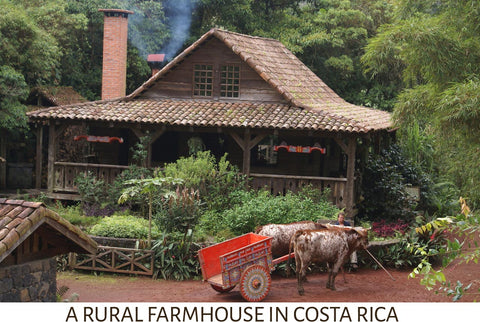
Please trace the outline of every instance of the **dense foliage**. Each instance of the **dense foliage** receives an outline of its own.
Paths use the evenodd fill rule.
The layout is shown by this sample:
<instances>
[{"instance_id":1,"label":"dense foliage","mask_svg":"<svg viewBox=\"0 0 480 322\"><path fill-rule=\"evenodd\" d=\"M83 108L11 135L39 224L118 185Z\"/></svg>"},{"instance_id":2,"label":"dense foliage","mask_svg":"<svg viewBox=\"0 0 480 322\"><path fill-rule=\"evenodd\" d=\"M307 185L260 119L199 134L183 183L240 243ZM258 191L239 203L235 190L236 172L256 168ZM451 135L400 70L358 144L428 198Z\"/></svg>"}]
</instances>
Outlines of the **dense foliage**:
<instances>
[{"instance_id":1,"label":"dense foliage","mask_svg":"<svg viewBox=\"0 0 480 322\"><path fill-rule=\"evenodd\" d=\"M119 215L113 215L109 217L105 217L91 228L89 232L94 235L120 238L124 238L147 239L149 234L148 221L142 218L138 218L138 216L117 214ZM157 238L160 237L160 230L153 224L151 232L153 238Z\"/></svg>"},{"instance_id":2,"label":"dense foliage","mask_svg":"<svg viewBox=\"0 0 480 322\"><path fill-rule=\"evenodd\" d=\"M398 219L402 219L408 222L413 220L414 210L419 211L434 212L438 210L434 200L436 194L432 191L433 187L433 182L423 169L406 157L398 145L391 145L378 154L371 154L366 163L363 175L364 179L361 186L362 196L361 201L358 205L360 217L367 218L371 220L376 221L383 219L390 222ZM406 188L411 186L417 186L420 190L420 200L416 201L411 198L407 192Z\"/></svg>"},{"instance_id":3,"label":"dense foliage","mask_svg":"<svg viewBox=\"0 0 480 322\"><path fill-rule=\"evenodd\" d=\"M460 189L460 194L468 197L472 205L476 207L480 204L480 194L477 188L480 180L480 171L478 166L479 146L479 111L478 107L479 95L480 57L478 32L480 3L476 1L401 0L395 7L395 19L390 23L382 26L377 36L370 40L363 59L370 73L375 77L391 80L392 84L400 84L398 97L394 112L394 116L399 129L398 133L402 142L409 143L418 142L418 145L409 144L410 156L431 171L443 182L450 182ZM413 134L417 139L411 140Z\"/></svg>"},{"instance_id":4,"label":"dense foliage","mask_svg":"<svg viewBox=\"0 0 480 322\"><path fill-rule=\"evenodd\" d=\"M301 193L298 194L288 193L284 196L272 196L270 192L266 191L251 192L243 191L238 194L239 203L230 209L225 211L223 220L224 224L233 232L238 235L253 231L259 226L271 223L285 223L308 220L327 219L336 219L339 209L326 200L326 193L320 202L316 202Z\"/></svg>"}]
</instances>

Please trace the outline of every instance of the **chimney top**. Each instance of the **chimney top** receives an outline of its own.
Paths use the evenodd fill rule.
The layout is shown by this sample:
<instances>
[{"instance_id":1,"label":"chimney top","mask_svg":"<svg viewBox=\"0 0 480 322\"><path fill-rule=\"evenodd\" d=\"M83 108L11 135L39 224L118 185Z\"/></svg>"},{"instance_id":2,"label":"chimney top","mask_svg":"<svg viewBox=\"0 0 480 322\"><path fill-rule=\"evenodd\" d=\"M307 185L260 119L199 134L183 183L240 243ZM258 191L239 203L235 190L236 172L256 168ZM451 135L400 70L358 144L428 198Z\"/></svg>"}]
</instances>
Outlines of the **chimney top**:
<instances>
[{"instance_id":1,"label":"chimney top","mask_svg":"<svg viewBox=\"0 0 480 322\"><path fill-rule=\"evenodd\" d=\"M156 63L164 62L163 61L165 57L165 54L149 54L147 57L147 62Z\"/></svg>"},{"instance_id":2,"label":"chimney top","mask_svg":"<svg viewBox=\"0 0 480 322\"><path fill-rule=\"evenodd\" d=\"M128 14L133 14L134 12L132 11L120 9L100 9L98 11L100 12L104 12L105 16L122 16L125 18L129 17L128 16Z\"/></svg>"}]
</instances>

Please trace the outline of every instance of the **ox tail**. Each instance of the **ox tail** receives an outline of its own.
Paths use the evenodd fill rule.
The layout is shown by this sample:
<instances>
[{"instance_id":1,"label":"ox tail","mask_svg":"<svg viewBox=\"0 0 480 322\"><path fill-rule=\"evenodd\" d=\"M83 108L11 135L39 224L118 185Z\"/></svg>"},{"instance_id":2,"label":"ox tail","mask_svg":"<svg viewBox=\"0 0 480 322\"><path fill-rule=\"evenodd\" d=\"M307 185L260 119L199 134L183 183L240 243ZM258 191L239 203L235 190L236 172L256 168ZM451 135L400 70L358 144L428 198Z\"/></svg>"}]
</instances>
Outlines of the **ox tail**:
<instances>
[{"instance_id":1,"label":"ox tail","mask_svg":"<svg viewBox=\"0 0 480 322\"><path fill-rule=\"evenodd\" d=\"M288 258L286 266L286 276L289 277L291 272L291 265L290 263L292 251L294 248L295 241L298 235L301 234L302 231L301 230L295 232L290 239L289 246Z\"/></svg>"},{"instance_id":2,"label":"ox tail","mask_svg":"<svg viewBox=\"0 0 480 322\"><path fill-rule=\"evenodd\" d=\"M294 241L295 235L297 234L295 234L290 238L289 247L288 258L286 266L286 276L289 277L291 273L291 267L290 263L291 259L292 248Z\"/></svg>"}]
</instances>

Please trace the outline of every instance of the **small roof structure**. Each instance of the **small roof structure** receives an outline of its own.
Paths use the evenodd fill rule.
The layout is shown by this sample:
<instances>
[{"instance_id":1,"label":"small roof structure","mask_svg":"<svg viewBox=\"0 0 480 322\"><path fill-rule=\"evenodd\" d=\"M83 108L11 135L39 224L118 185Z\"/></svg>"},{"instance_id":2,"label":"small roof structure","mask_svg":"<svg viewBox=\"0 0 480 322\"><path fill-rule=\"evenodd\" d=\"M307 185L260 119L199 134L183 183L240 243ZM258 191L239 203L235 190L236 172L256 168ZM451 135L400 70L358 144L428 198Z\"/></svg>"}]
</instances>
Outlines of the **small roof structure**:
<instances>
[{"instance_id":1,"label":"small roof structure","mask_svg":"<svg viewBox=\"0 0 480 322\"><path fill-rule=\"evenodd\" d=\"M68 105L70 104L86 102L87 100L70 86L39 86L32 89L32 94L40 96L43 98L53 106Z\"/></svg>"},{"instance_id":2,"label":"small roof structure","mask_svg":"<svg viewBox=\"0 0 480 322\"><path fill-rule=\"evenodd\" d=\"M390 129L392 125L390 113L383 111L351 104L342 99L278 40L252 36L216 29L212 29L177 56L135 91L124 98L49 108L27 113L31 121L39 121L48 119L65 120L80 120L171 125L185 125L202 127L211 125L229 127L248 127L268 129L316 130L323 131L355 133L366 133ZM262 104L262 102L236 102L224 100L212 101L197 99L189 99L146 97L141 96L186 58L212 38L218 39L254 70L266 82L285 99L285 104Z\"/></svg>"},{"instance_id":3,"label":"small roof structure","mask_svg":"<svg viewBox=\"0 0 480 322\"><path fill-rule=\"evenodd\" d=\"M32 202L20 200L9 200L4 198L0 198L0 266L3 261L10 256L18 258L12 259L8 262L12 264L18 264L25 261L20 259L18 253L26 254L25 259L34 260L52 257L56 255L72 252L83 253L95 253L97 248L97 243L86 234L79 228L73 225L53 211L48 209L42 202ZM20 247L29 237L31 241L29 247ZM41 237L34 239L30 237L36 235ZM22 248L22 251L14 251L18 248Z\"/></svg>"}]
</instances>

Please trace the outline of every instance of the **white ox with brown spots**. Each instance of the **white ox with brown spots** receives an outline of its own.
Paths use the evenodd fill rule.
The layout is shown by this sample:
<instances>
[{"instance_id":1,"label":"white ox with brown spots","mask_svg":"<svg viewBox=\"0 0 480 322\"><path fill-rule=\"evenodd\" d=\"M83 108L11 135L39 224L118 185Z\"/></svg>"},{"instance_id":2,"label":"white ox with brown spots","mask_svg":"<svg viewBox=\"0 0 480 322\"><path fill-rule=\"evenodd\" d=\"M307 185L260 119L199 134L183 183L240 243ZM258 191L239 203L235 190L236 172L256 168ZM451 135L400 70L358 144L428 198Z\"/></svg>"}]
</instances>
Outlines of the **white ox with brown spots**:
<instances>
[{"instance_id":1,"label":"white ox with brown spots","mask_svg":"<svg viewBox=\"0 0 480 322\"><path fill-rule=\"evenodd\" d=\"M348 259L352 253L357 250L365 249L368 244L368 237L367 230L362 228L338 229L331 227L330 229L312 230L301 230L296 232L292 238L289 252L291 253L292 247L295 254L296 269L298 284L298 291L300 295L304 295L303 283L306 276L306 271L310 263L327 263L329 274L326 287L335 291L335 278L340 268Z\"/></svg>"},{"instance_id":2,"label":"white ox with brown spots","mask_svg":"<svg viewBox=\"0 0 480 322\"><path fill-rule=\"evenodd\" d=\"M295 233L299 230L314 229L318 229L322 228L322 224L318 224L312 221L301 221L285 224L269 224L259 227L255 231L255 233L263 236L272 237L271 248L273 257L280 257L289 254L289 247L291 239Z\"/></svg>"}]
</instances>

